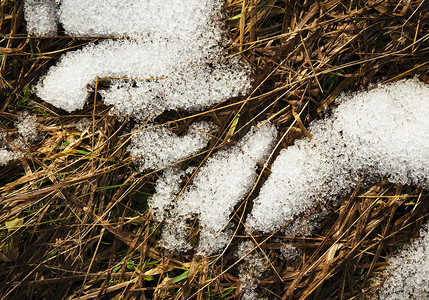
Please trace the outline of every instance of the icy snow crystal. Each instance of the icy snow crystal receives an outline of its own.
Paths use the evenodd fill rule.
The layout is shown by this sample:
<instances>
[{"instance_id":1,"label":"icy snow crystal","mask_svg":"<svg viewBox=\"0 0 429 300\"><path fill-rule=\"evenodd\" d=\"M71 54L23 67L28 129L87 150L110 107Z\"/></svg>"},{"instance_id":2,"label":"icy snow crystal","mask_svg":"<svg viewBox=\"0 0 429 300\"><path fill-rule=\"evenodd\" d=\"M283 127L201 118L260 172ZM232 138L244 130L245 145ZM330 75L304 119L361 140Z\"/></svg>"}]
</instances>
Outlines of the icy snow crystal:
<instances>
[{"instance_id":1,"label":"icy snow crystal","mask_svg":"<svg viewBox=\"0 0 429 300\"><path fill-rule=\"evenodd\" d=\"M57 29L58 16L57 15L57 5L55 0L26 0L24 7L25 11L24 15L27 23L27 30L30 34L38 36L43 36L52 35L56 33Z\"/></svg>"},{"instance_id":2,"label":"icy snow crystal","mask_svg":"<svg viewBox=\"0 0 429 300\"><path fill-rule=\"evenodd\" d=\"M220 9L222 2L218 0L201 0L197 1L183 0L156 1L152 0L62 0L60 7L60 21L68 34L76 36L144 37L149 35L160 34L164 37L171 38L169 37L178 38L178 33L184 38L191 39L195 37L195 34L199 27L205 26L207 21L213 16L213 11ZM97 24L96 28L93 24Z\"/></svg>"},{"instance_id":3,"label":"icy snow crystal","mask_svg":"<svg viewBox=\"0 0 429 300\"><path fill-rule=\"evenodd\" d=\"M6 165L11 161L20 157L21 155L22 154L11 151L6 148L8 145L7 138L6 140L6 135L4 132L0 132L0 166L2 166Z\"/></svg>"},{"instance_id":4,"label":"icy snow crystal","mask_svg":"<svg viewBox=\"0 0 429 300\"><path fill-rule=\"evenodd\" d=\"M82 118L78 120L75 125L75 128L80 131L83 132L89 128L92 124L93 123L89 120L85 118Z\"/></svg>"},{"instance_id":5,"label":"icy snow crystal","mask_svg":"<svg viewBox=\"0 0 429 300\"><path fill-rule=\"evenodd\" d=\"M15 123L16 128L17 126L18 131L21 136L25 141L30 143L35 141L37 139L38 135L38 128L37 117L29 114L30 113L23 113L19 115L18 119Z\"/></svg>"},{"instance_id":6,"label":"icy snow crystal","mask_svg":"<svg viewBox=\"0 0 429 300\"><path fill-rule=\"evenodd\" d=\"M384 276L388 276L378 293L380 299L392 300L413 299L429 299L429 224L426 224L421 231L421 236L413 241L411 245L407 245L400 253L389 259L389 266L384 272Z\"/></svg>"},{"instance_id":7,"label":"icy snow crystal","mask_svg":"<svg viewBox=\"0 0 429 300\"><path fill-rule=\"evenodd\" d=\"M156 170L160 169L187 158L193 155L206 146L210 138L209 133L216 128L213 124L206 122L200 122L192 125L189 129L187 134L179 137L173 133L167 128L160 126L157 127L153 124L148 125L144 128L134 133L131 140L131 144L128 150L139 166L141 172L148 169Z\"/></svg>"},{"instance_id":8,"label":"icy snow crystal","mask_svg":"<svg viewBox=\"0 0 429 300\"><path fill-rule=\"evenodd\" d=\"M182 219L197 214L200 222L201 229L199 245L199 252L208 254L215 252L224 247L228 240L221 232L227 224L234 207L239 201L243 200L252 187L257 177L256 169L258 162L264 162L272 149L277 133L275 127L267 123L258 128L254 128L236 145L228 149L220 151L210 157L197 173L193 181L179 198L171 214L174 219ZM214 238L217 242L213 243Z\"/></svg>"},{"instance_id":9,"label":"icy snow crystal","mask_svg":"<svg viewBox=\"0 0 429 300\"><path fill-rule=\"evenodd\" d=\"M164 171L156 183L155 190L156 188L156 193L148 199L149 206L151 210L152 214L157 220L162 221L166 216L168 210L173 204L176 197L180 191L181 177L186 173L175 167L171 167L164 170Z\"/></svg>"},{"instance_id":10,"label":"icy snow crystal","mask_svg":"<svg viewBox=\"0 0 429 300\"><path fill-rule=\"evenodd\" d=\"M255 199L253 209L247 220L247 226L259 231L268 232L276 230L296 215L309 209L316 200L328 201L351 192L361 178L367 177L367 183L384 177L397 184L414 184L429 189L429 86L416 79L408 79L380 86L371 90L350 95L344 95L339 98L340 104L329 119L312 123L309 130L313 138L298 140L294 146L282 150L271 167L272 173L261 189L259 196Z\"/></svg>"},{"instance_id":11,"label":"icy snow crystal","mask_svg":"<svg viewBox=\"0 0 429 300\"><path fill-rule=\"evenodd\" d=\"M19 155L14 152L6 150L7 149L0 149L0 166L2 166L7 165L10 161L15 159L19 157Z\"/></svg>"},{"instance_id":12,"label":"icy snow crystal","mask_svg":"<svg viewBox=\"0 0 429 300\"><path fill-rule=\"evenodd\" d=\"M94 86L98 77L110 79L113 85L100 93L106 103L115 105L112 112L144 119L152 119L167 109L202 110L214 104L245 93L249 87L248 70L236 59L225 60L222 45L222 25L220 21L222 1L214 0L162 1L132 0L62 0L59 9L60 20L68 34L83 36L105 36L128 37L128 39L105 40L95 45L89 45L80 50L65 54L57 65L52 67L36 87L36 92L40 98L69 112L83 108L89 93L88 86ZM29 0L27 12L37 11L39 7L31 5ZM45 14L45 10L40 7L40 15Z\"/></svg>"},{"instance_id":13,"label":"icy snow crystal","mask_svg":"<svg viewBox=\"0 0 429 300\"><path fill-rule=\"evenodd\" d=\"M241 300L254 300L259 299L256 290L259 282L258 279L261 275L267 264L265 258L255 250L252 253L248 254L254 247L254 244L250 241L246 241L239 244L236 255L239 259L240 258L244 257L241 264L240 263L239 271L240 289L242 293Z\"/></svg>"}]
</instances>

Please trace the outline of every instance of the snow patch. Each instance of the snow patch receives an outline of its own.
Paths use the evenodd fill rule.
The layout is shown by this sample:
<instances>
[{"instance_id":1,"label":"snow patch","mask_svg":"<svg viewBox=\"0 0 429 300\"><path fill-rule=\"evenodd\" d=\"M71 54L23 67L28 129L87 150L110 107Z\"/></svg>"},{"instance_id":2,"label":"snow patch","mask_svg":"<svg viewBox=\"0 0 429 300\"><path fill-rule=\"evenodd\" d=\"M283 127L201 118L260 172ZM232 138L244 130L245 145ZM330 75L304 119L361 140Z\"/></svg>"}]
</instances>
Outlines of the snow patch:
<instances>
[{"instance_id":1,"label":"snow patch","mask_svg":"<svg viewBox=\"0 0 429 300\"><path fill-rule=\"evenodd\" d=\"M18 158L19 156L18 154L12 151L9 151L5 149L0 149L0 165L3 166L7 165L9 162L13 160Z\"/></svg>"},{"instance_id":2,"label":"snow patch","mask_svg":"<svg viewBox=\"0 0 429 300\"><path fill-rule=\"evenodd\" d=\"M47 36L56 34L58 25L57 6L56 0L26 0L24 4L24 15L27 25L27 30L29 34L39 36Z\"/></svg>"},{"instance_id":3,"label":"snow patch","mask_svg":"<svg viewBox=\"0 0 429 300\"><path fill-rule=\"evenodd\" d=\"M383 277L387 278L382 285L378 293L379 299L391 300L412 299L429 299L429 224L426 224L421 230L420 237L414 240L410 245L406 245L403 250L396 255L390 258L388 267L383 273Z\"/></svg>"},{"instance_id":4,"label":"snow patch","mask_svg":"<svg viewBox=\"0 0 429 300\"><path fill-rule=\"evenodd\" d=\"M0 132L0 166L4 166L8 164L9 162L18 158L22 155L21 154L13 151L10 151L10 148L6 138L6 133L2 132Z\"/></svg>"},{"instance_id":5,"label":"snow patch","mask_svg":"<svg viewBox=\"0 0 429 300\"><path fill-rule=\"evenodd\" d=\"M265 232L272 232L300 213L309 209L316 201L331 201L350 193L362 178L366 177L366 184L386 177L393 183L406 185L411 183L429 189L429 87L415 78L382 85L367 91L344 95L338 98L339 105L333 112L332 116L326 120L313 122L308 129L313 139L306 138L296 141L295 145L282 150L271 167L272 173L261 189L259 196L255 199L253 209L245 225L255 230Z\"/></svg>"},{"instance_id":6,"label":"snow patch","mask_svg":"<svg viewBox=\"0 0 429 300\"><path fill-rule=\"evenodd\" d=\"M155 188L156 192L153 196L148 199L149 206L151 210L153 217L161 222L165 218L168 213L168 211L174 203L176 197L180 191L181 181L181 177L186 174L177 167L171 167L166 169L165 169L159 179L157 180Z\"/></svg>"},{"instance_id":7,"label":"snow patch","mask_svg":"<svg viewBox=\"0 0 429 300\"><path fill-rule=\"evenodd\" d=\"M180 137L171 132L168 128L154 124L147 124L144 128L134 132L131 140L131 144L128 149L138 166L140 171L142 172L148 169L158 170L190 157L206 146L211 137L209 133L213 131L217 128L211 123L205 122L199 122L192 125L189 129L187 134Z\"/></svg>"},{"instance_id":8,"label":"snow patch","mask_svg":"<svg viewBox=\"0 0 429 300\"><path fill-rule=\"evenodd\" d=\"M112 87L100 92L105 103L114 105L112 113L131 116L141 120L153 119L167 109L195 111L200 111L227 99L245 94L250 87L249 71L238 58L226 59L222 44L226 43L222 30L221 11L223 1L213 0L191 0L185 1L173 0L169 2L140 0L135 1L127 0L62 0L57 13L63 26L68 34L80 36L96 36L119 37L119 39L102 41L96 45L92 44L76 51L66 53L57 65L50 68L47 74L40 80L35 89L38 96L53 105L70 112L83 108L89 94L99 78L110 81ZM47 8L32 3L36 0L27 0L26 7L29 23L47 14ZM36 23L41 27L33 30L35 34L47 31L43 24Z\"/></svg>"},{"instance_id":9,"label":"snow patch","mask_svg":"<svg viewBox=\"0 0 429 300\"><path fill-rule=\"evenodd\" d=\"M273 125L267 123L258 127L253 128L234 146L216 153L209 158L196 174L191 185L180 195L174 208L171 212L171 218L175 220L184 219L197 215L201 226L199 245L199 254L210 254L218 251L224 247L230 239L223 231L227 224L234 207L238 202L243 200L251 189L257 177L257 162L264 163L273 147L274 142L277 136L277 131ZM213 239L217 240L214 244Z\"/></svg>"},{"instance_id":10,"label":"snow patch","mask_svg":"<svg viewBox=\"0 0 429 300\"><path fill-rule=\"evenodd\" d=\"M30 143L34 142L38 137L39 132L38 130L38 126L37 117L26 112L19 114L18 119L15 123L15 125L18 130L18 132L24 140L25 142Z\"/></svg>"}]
</instances>

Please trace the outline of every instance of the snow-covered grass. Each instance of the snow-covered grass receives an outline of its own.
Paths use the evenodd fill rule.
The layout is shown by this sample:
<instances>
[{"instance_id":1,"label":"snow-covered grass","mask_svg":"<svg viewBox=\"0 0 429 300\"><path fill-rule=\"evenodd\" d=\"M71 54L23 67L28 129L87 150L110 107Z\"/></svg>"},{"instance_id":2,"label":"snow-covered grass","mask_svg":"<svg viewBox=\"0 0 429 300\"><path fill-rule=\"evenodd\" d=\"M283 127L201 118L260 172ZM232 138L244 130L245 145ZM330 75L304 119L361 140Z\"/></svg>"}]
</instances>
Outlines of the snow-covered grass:
<instances>
[{"instance_id":1,"label":"snow-covered grass","mask_svg":"<svg viewBox=\"0 0 429 300\"><path fill-rule=\"evenodd\" d=\"M20 157L23 155L20 151L26 149L35 142L39 135L37 117L26 112L22 112L18 114L18 117L14 124L16 128L19 135L16 139L13 140L13 145L10 145L6 137L6 133L0 133L0 165L2 166L6 165L11 161Z\"/></svg>"},{"instance_id":2,"label":"snow-covered grass","mask_svg":"<svg viewBox=\"0 0 429 300\"><path fill-rule=\"evenodd\" d=\"M219 21L221 1L188 1L186 6L183 1L173 0L169 2L113 0L103 1L83 1L79 0L43 1L27 0L26 5L26 16L29 33L36 35L55 35L57 19L70 36L102 36L101 42L64 55L59 63L50 69L47 75L41 79L36 89L42 99L71 112L84 106L100 77L103 82L103 90L97 89L105 104L113 104L112 113L131 116L141 120L152 120L166 110L200 111L232 96L245 94L249 84L248 71L238 59L224 59L222 29ZM427 155L427 89L415 80L397 83L366 93L342 96L338 108L326 120L312 123L310 130L313 139L297 141L295 145L283 150L272 166L267 168L267 173L273 172L256 200L252 214L248 216L247 227L270 234L294 217L295 221L288 229L300 228L307 216L295 218L300 213L309 214L315 201L334 202L350 192L363 177L368 184L381 178L387 178L396 183L408 183L427 188L427 163L424 159ZM201 226L198 254L210 254L222 248L233 239L232 222L228 222L234 207L245 198L257 177L256 167L258 158L239 155L238 147L233 146L218 152L207 160L180 196L180 189L185 182L186 173L178 168L168 168L162 171L155 188L157 193L148 200L152 216L156 221L162 221L163 235L160 245L183 252L191 248L184 240L196 237L195 221L197 217ZM46 164L50 177L45 177L40 169L35 170L27 168L24 180L20 178L15 186L22 187L22 182L29 182L25 197L29 200L33 192L39 193L33 184L35 176L43 176L43 188L59 183L69 187L54 194L55 207L71 199L72 216L63 225L70 237L77 233L68 228L75 215L79 231L81 222L91 219L105 226L99 237L97 229L87 235L89 244L99 238L101 246L94 251L93 243L86 248L85 240L79 241L84 260L88 259L85 248L98 265L100 249L106 250L112 234L121 240L114 250L107 249L112 261L120 261L117 250L123 247L135 247L128 244L127 231L142 230L141 224L151 224L150 215L133 209L134 216L127 209L140 201L132 197L123 210L119 211L125 221L116 223L118 214L115 210L137 185L133 178L130 188L125 191L122 183L132 171L121 169L122 162L127 166L131 159L118 150L109 158L109 149L104 148L91 157L91 171L79 163L79 178L73 178L75 171L65 175L62 171L74 166L70 152L53 155L43 154L34 161L35 166ZM183 136L176 136L166 127L148 128L159 125L153 123L134 135L129 149L141 170L162 168L192 155L207 144L209 135L192 132L192 128ZM243 53L256 66L255 70L263 76L260 68L271 63L280 68L265 78L280 88L287 85L296 86L283 78L295 78L289 74L308 74L306 67L296 69L295 62L286 60L287 68L269 53L277 53L284 44L283 34L278 47L276 38L268 37L269 44L258 49L259 37L248 40L247 35L252 36L252 30L258 31L266 15L262 7L265 1L259 1L257 11L248 6L247 17L245 5L253 1L243 1L241 14L234 15L244 25L231 34L235 40L239 34L244 34L244 41L236 41L244 49ZM148 287L157 280L163 287L154 293L164 290L170 276L178 265L188 269L188 255L166 261L158 247L157 232L152 232L152 227L147 226L144 232L148 234L140 248L145 254L140 257L134 252L124 258L123 262L125 271L125 259L139 257L139 270L147 271L152 266L151 261L145 261L146 253L159 262L147 273L159 275L156 270L162 270L161 278L155 280L145 273L144 282ZM236 287L238 281L249 283L243 297L255 298L256 281L249 280L249 269L238 268L238 280L231 276L222 278L223 270L230 262L231 254L222 257L222 273L199 271L192 273L195 267L192 263L184 290L185 295L188 283L192 287L200 275L199 284L206 284L207 274L213 275L220 279ZM110 132L99 129L100 136L89 133L94 145L85 145L85 154L102 139L106 145L117 143L116 133L110 138ZM69 136L52 133L52 128L45 128L55 139L46 144L45 149L68 143ZM348 29L340 37L320 48L318 54L335 53L337 49L324 50L336 44L342 48L341 39L348 35ZM302 100L310 94L314 103L320 101L320 93L330 93L332 86L318 94L310 84L305 90ZM280 118L274 108L268 115L279 122L282 132L289 121L288 116L289 110ZM318 85L324 86L325 65L321 64L322 71L312 69L313 74L320 74ZM0 162L9 160L14 155L3 147L0 151ZM283 252L286 260L297 253L295 248L286 245ZM418 57L420 33L417 25L413 47ZM305 266L311 251L304 247L301 266ZM68 238L60 237L57 242L53 239L48 253ZM204 139L198 146L188 145L195 133L197 140ZM294 95L285 94L284 101L295 105ZM38 280L50 273L43 270L30 280ZM262 137L258 142L262 148L272 143ZM314 33L301 24L299 30L310 36ZM86 285L85 292L99 287L91 282ZM280 276L288 279L287 268L279 270ZM317 270L331 272L331 267L321 268L317 267L315 278L319 275ZM330 15L323 7L319 7L321 17ZM103 191L87 198L88 190ZM311 52L305 52L311 62L317 60ZM223 160L225 164L217 169L215 159ZM86 216L80 216L82 198ZM372 28L368 19L363 34ZM363 80L365 84L379 77L379 73L374 77ZM366 257L372 252L356 248ZM169 149L165 145L181 148L182 152ZM81 171L92 172L90 176L80 176ZM415 21L410 16L407 26L413 26ZM86 129L88 124L79 124L78 130ZM60 167L64 156L65 167L55 174ZM103 181L94 180L103 171ZM303 34L302 47L306 47L307 39ZM86 210L86 198L93 209ZM108 175L110 162L115 170ZM75 198L66 196L69 191L75 193ZM222 111L221 119L224 123L227 115ZM152 178L147 173L138 175L144 178ZM51 217L50 210L40 218ZM298 291L307 289L300 282ZM365 61L364 51L357 55ZM362 80L356 80L353 85L358 87ZM21 279L9 277L9 283ZM268 287L271 277L262 284ZM213 295L212 284L207 294ZM267 104L269 97L260 102ZM378 53L382 51L365 51L369 53ZM12 195L20 201L18 193ZM106 80L111 85L104 88ZM243 167L232 168L237 163ZM106 199L111 199L106 209ZM361 30L358 23L352 25ZM58 223L65 219L60 215ZM81 268L85 273L88 265ZM103 163L97 166L98 158ZM352 44L351 36L346 39ZM284 291L284 285L277 290ZM303 80L304 87L309 81ZM113 40L104 39L115 36ZM350 249L347 244L342 248ZM311 24L323 24L317 21ZM293 52L299 52L299 46ZM353 45L353 49L362 49ZM422 115L416 109L423 110ZM34 198L40 199L40 193ZM287 43L294 40L287 38ZM269 90L263 86L262 91ZM112 186L104 187L111 182ZM293 59L299 59L299 54ZM335 57L329 61L336 61Z\"/></svg>"},{"instance_id":3,"label":"snow-covered grass","mask_svg":"<svg viewBox=\"0 0 429 300\"><path fill-rule=\"evenodd\" d=\"M91 121L85 118L82 118L78 120L75 125L76 129L82 132L88 129L91 125Z\"/></svg>"},{"instance_id":4,"label":"snow-covered grass","mask_svg":"<svg viewBox=\"0 0 429 300\"><path fill-rule=\"evenodd\" d=\"M18 119L15 123L16 128L17 128L20 135L27 143L31 143L35 141L38 137L39 132L37 126L38 126L37 117L33 115L31 115L27 112L24 112L19 115Z\"/></svg>"},{"instance_id":5,"label":"snow-covered grass","mask_svg":"<svg viewBox=\"0 0 429 300\"><path fill-rule=\"evenodd\" d=\"M264 257L255 251L251 252L254 248L254 244L250 241L240 242L236 254L237 258L243 258L241 263L239 267L239 272L240 288L242 295L241 300L254 300L259 299L256 290L258 286L258 277L262 274L263 270L267 267L267 263Z\"/></svg>"},{"instance_id":6,"label":"snow-covered grass","mask_svg":"<svg viewBox=\"0 0 429 300\"><path fill-rule=\"evenodd\" d=\"M19 157L19 155L12 151L11 151L4 149L0 149L0 166L2 166L6 165L11 161Z\"/></svg>"},{"instance_id":7,"label":"snow-covered grass","mask_svg":"<svg viewBox=\"0 0 429 300\"><path fill-rule=\"evenodd\" d=\"M264 163L271 151L277 136L277 131L273 125L268 123L254 128L235 146L218 152L210 157L196 174L191 185L180 195L174 207L170 212L169 223L184 226L183 220L197 214L201 229L199 244L198 248L200 253L208 254L216 252L223 248L230 239L222 232L227 226L234 207L239 201L243 200L254 184L257 177L256 169L259 163ZM176 237L171 238L175 243L169 242L170 236L164 235L164 244L170 249L177 249Z\"/></svg>"},{"instance_id":8,"label":"snow-covered grass","mask_svg":"<svg viewBox=\"0 0 429 300\"><path fill-rule=\"evenodd\" d=\"M162 222L168 213L168 212L172 207L176 198L180 191L181 185L181 177L185 175L185 172L180 170L178 167L170 167L165 169L160 177L157 181L155 189L156 189L156 193L148 199L149 206L152 214L155 219Z\"/></svg>"},{"instance_id":9,"label":"snow-covered grass","mask_svg":"<svg viewBox=\"0 0 429 300\"><path fill-rule=\"evenodd\" d=\"M406 245L401 251L388 260L389 265L381 277L381 280L385 279L381 287L378 292L377 297L383 300L422 299L429 299L429 224L425 224L421 230L420 237L415 239L410 245Z\"/></svg>"},{"instance_id":10,"label":"snow-covered grass","mask_svg":"<svg viewBox=\"0 0 429 300\"><path fill-rule=\"evenodd\" d=\"M338 98L338 106L326 120L313 122L308 129L313 139L306 138L296 141L294 145L281 151L271 167L272 173L255 200L252 212L247 221L247 226L255 230L266 232L273 232L297 215L310 210L315 201L332 201L350 193L361 179L368 183L384 178L396 184L414 184L425 188L429 188L429 93L429 86L416 79L409 79L379 86L370 90L344 95Z\"/></svg>"},{"instance_id":11,"label":"snow-covered grass","mask_svg":"<svg viewBox=\"0 0 429 300\"><path fill-rule=\"evenodd\" d=\"M87 46L80 50L66 53L57 65L50 68L45 77L41 79L36 87L37 95L42 99L58 107L70 112L83 108L89 95L88 84L94 88L99 77L111 79L111 87L101 92L106 104L114 104L113 113L144 119L152 119L167 109L177 110L200 111L212 105L246 93L249 87L248 69L236 58L226 59L222 45L225 41L222 33L221 12L222 2L217 0L160 2L143 0L133 1L128 0L82 1L61 1L57 13L68 34L82 36L101 36L118 37L123 39L107 40ZM45 23L36 20L52 13L50 8L33 4L30 0L26 6L28 24L34 24L29 33L51 32ZM76 7L86 7L77 11Z\"/></svg>"}]
</instances>

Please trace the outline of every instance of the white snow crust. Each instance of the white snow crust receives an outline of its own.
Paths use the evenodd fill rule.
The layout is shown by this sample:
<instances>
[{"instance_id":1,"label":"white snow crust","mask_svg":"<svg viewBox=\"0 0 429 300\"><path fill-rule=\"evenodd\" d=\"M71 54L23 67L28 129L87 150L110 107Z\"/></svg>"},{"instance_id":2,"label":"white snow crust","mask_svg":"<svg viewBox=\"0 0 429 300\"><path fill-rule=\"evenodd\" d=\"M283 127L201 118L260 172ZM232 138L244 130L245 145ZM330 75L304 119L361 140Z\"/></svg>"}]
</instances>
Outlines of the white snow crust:
<instances>
[{"instance_id":1,"label":"white snow crust","mask_svg":"<svg viewBox=\"0 0 429 300\"><path fill-rule=\"evenodd\" d=\"M128 150L139 167L139 171L143 172L148 169L156 170L164 168L189 157L193 155L206 146L211 137L209 133L213 131L216 127L212 123L204 122L199 122L193 124L189 129L187 134L182 136L178 136L165 127L154 124L147 124L144 128L134 132Z\"/></svg>"},{"instance_id":2,"label":"white snow crust","mask_svg":"<svg viewBox=\"0 0 429 300\"><path fill-rule=\"evenodd\" d=\"M24 140L26 142L30 143L34 142L37 138L39 133L38 128L38 126L37 117L26 112L24 113L19 114L18 119L15 123L16 128L17 128L19 133Z\"/></svg>"},{"instance_id":3,"label":"white snow crust","mask_svg":"<svg viewBox=\"0 0 429 300\"><path fill-rule=\"evenodd\" d=\"M390 258L388 267L383 273L383 277L387 277L378 292L379 299L386 300L392 300L413 299L418 300L429 299L429 224L426 224L421 230L420 237L414 240L411 245L406 245L403 250L396 255Z\"/></svg>"},{"instance_id":4,"label":"white snow crust","mask_svg":"<svg viewBox=\"0 0 429 300\"><path fill-rule=\"evenodd\" d=\"M27 29L28 33L38 36L47 36L56 34L57 30L58 22L58 15L57 4L55 0L26 0L24 4L24 15L27 25Z\"/></svg>"},{"instance_id":5,"label":"white snow crust","mask_svg":"<svg viewBox=\"0 0 429 300\"><path fill-rule=\"evenodd\" d=\"M177 196L180 191L181 183L181 177L185 175L185 172L180 170L178 167L171 167L165 169L159 179L157 180L155 188L156 193L148 199L149 206L153 217L159 221L163 221L164 218L168 215L168 211L172 206Z\"/></svg>"},{"instance_id":6,"label":"white snow crust","mask_svg":"<svg viewBox=\"0 0 429 300\"><path fill-rule=\"evenodd\" d=\"M171 212L170 220L181 220L197 215L199 220L201 229L198 250L200 254L208 254L216 252L223 248L230 239L221 232L226 226L235 205L245 197L252 187L257 177L256 169L259 161L264 163L273 147L274 142L277 136L277 130L271 124L267 123L258 128L254 127L234 146L216 153L208 159L195 176L192 184L180 195L175 206ZM178 224L179 222L171 221Z\"/></svg>"},{"instance_id":7,"label":"white snow crust","mask_svg":"<svg viewBox=\"0 0 429 300\"><path fill-rule=\"evenodd\" d=\"M119 37L119 39L107 40L65 54L57 65L52 67L36 86L37 95L42 99L69 112L82 109L97 78L110 79L112 86L101 93L105 103L114 105L112 113L131 116L140 119L152 119L167 109L195 111L202 110L212 105L246 93L250 86L247 68L237 59L225 59L221 12L223 1L213 0L162 1L140 0L62 0L57 13L67 33L76 36L94 36ZM37 5L28 0L26 4L29 23L47 13L47 8ZM32 30L35 34L48 30L40 24L41 28Z\"/></svg>"},{"instance_id":8,"label":"white snow crust","mask_svg":"<svg viewBox=\"0 0 429 300\"><path fill-rule=\"evenodd\" d=\"M365 177L367 184L384 177L396 184L414 184L429 189L429 86L416 79L409 79L383 85L367 91L344 95L338 98L339 105L333 112L332 116L322 121L313 122L308 130L314 139L306 138L296 141L295 145L282 150L271 167L272 173L261 189L259 196L255 199L253 208L246 225L254 230L265 232L272 232L300 213L310 209L316 200L325 201L334 200L351 192L361 179Z\"/></svg>"}]
</instances>

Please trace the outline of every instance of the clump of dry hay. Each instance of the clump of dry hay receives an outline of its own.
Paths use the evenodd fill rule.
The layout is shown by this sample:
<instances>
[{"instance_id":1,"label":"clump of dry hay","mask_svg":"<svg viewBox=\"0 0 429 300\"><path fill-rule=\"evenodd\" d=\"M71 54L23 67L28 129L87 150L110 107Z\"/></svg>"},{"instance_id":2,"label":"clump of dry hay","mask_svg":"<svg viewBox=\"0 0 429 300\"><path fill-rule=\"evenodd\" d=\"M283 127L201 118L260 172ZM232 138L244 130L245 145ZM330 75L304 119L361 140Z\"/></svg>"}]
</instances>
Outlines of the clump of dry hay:
<instances>
[{"instance_id":1,"label":"clump of dry hay","mask_svg":"<svg viewBox=\"0 0 429 300\"><path fill-rule=\"evenodd\" d=\"M20 110L27 109L37 116L41 139L24 151L25 155L0 170L1 214L0 249L1 271L0 295L5 298L75 298L86 299L106 297L170 299L231 299L240 297L239 260L231 254L245 238L238 232L229 249L222 256L198 257L192 252L180 256L165 253L157 246L160 224L153 221L147 209L147 198L152 192L157 173L139 174L126 151L129 136L123 134L133 127L131 120L109 116L107 107L98 101L92 102L79 112L68 114L38 100L28 93L28 89L62 53L95 40L78 41L65 36L38 39L27 37L23 17L23 2L18 0L0 2L1 55L1 128L10 142L19 136L14 124ZM230 54L242 56L254 69L253 92L247 97L228 101L202 113L191 115L180 112L167 112L156 120L161 124L169 123L176 133L182 133L193 120L211 119L222 129L207 151L189 162L196 165L203 162L219 146L239 139L255 120L270 120L279 126L281 133L289 132L282 144L286 146L306 134L306 127L343 91L354 91L373 83L386 82L416 75L429 84L429 5L424 1L321 1L229 0L226 7L232 18L226 22L231 41ZM398 186L382 181L368 189L357 188L339 207L324 207L330 212L320 229L308 237L254 236L259 245L253 250L264 256L269 266L259 278L258 295L270 299L351 299L371 295L371 280L386 267L386 256L418 233L428 214L427 190ZM287 262L278 255L285 242L299 248L299 258ZM190 224L190 242L195 241L198 234L198 224ZM232 222L239 223L244 209L239 206ZM91 126L80 126L83 118Z\"/></svg>"}]
</instances>

